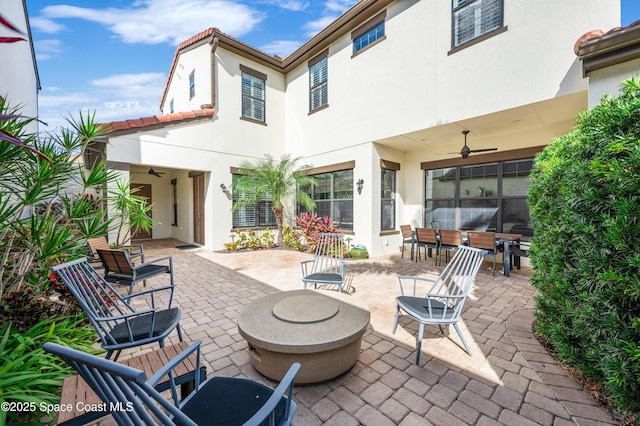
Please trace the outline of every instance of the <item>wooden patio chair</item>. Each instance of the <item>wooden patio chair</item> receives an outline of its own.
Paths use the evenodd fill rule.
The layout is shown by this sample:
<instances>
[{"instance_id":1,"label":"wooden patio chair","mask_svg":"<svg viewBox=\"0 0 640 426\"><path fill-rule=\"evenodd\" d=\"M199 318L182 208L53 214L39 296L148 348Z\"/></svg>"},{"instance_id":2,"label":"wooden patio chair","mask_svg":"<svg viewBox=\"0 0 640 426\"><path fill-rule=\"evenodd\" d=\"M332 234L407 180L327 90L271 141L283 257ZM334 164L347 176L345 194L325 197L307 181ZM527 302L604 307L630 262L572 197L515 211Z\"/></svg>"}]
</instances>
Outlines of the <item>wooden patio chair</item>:
<instances>
[{"instance_id":1,"label":"wooden patio chair","mask_svg":"<svg viewBox=\"0 0 640 426\"><path fill-rule=\"evenodd\" d=\"M443 333L442 325L453 325L468 354L472 357L472 353L457 324L460 318L462 309L473 282L487 252L485 250L464 246L460 246L450 262L445 267L440 275L436 280L412 276L399 276L401 295L395 299L397 305L392 334L395 334L401 310L420 323L417 340L416 366L419 363L425 324L437 324ZM426 285L428 289L423 297L417 296L417 289L419 284ZM405 286L411 284L413 288L412 293L405 291Z\"/></svg>"},{"instance_id":2,"label":"wooden patio chair","mask_svg":"<svg viewBox=\"0 0 640 426\"><path fill-rule=\"evenodd\" d=\"M414 242L414 233L411 227L411 225L400 225L402 237L403 238L401 251L402 255L402 259L404 256L405 245L408 244L413 244Z\"/></svg>"},{"instance_id":3,"label":"wooden patio chair","mask_svg":"<svg viewBox=\"0 0 640 426\"><path fill-rule=\"evenodd\" d=\"M98 254L105 271L104 277L108 282L123 285L129 286L129 294L132 294L135 283L142 281L145 287L147 279L164 274L170 274L170 285L174 286L173 266L172 257L168 256L156 259L136 265L134 265L127 250L119 249L99 249Z\"/></svg>"},{"instance_id":4,"label":"wooden patio chair","mask_svg":"<svg viewBox=\"0 0 640 426\"><path fill-rule=\"evenodd\" d=\"M241 378L214 377L201 382L199 373L195 375L195 390L180 403L171 370L196 350L199 362L201 341L197 341L166 364L149 379L143 371L57 344L48 342L43 345L44 351L57 355L74 368L96 393L109 409L116 422L122 425L242 425L290 425L296 412L296 405L292 398L294 379L300 367L297 362L292 365L276 389L264 385L252 380ZM166 399L154 386L167 375L171 383L171 400Z\"/></svg>"},{"instance_id":5,"label":"wooden patio chair","mask_svg":"<svg viewBox=\"0 0 640 426\"><path fill-rule=\"evenodd\" d=\"M432 228L416 228L416 240L417 252L416 263L420 258L420 249L422 246L425 250L425 260L428 254L430 258L431 256L432 250L435 250L436 261L436 265L440 265L439 264L438 260L440 252L440 245L438 240L437 235L436 229Z\"/></svg>"},{"instance_id":6,"label":"wooden patio chair","mask_svg":"<svg viewBox=\"0 0 640 426\"><path fill-rule=\"evenodd\" d=\"M314 284L314 288L317 284L321 284L338 285L338 292L342 292L342 288L346 275L346 264L343 259L345 248L343 234L329 233L319 233L314 259L301 262L303 286L306 290L308 284Z\"/></svg>"},{"instance_id":7,"label":"wooden patio chair","mask_svg":"<svg viewBox=\"0 0 640 426\"><path fill-rule=\"evenodd\" d=\"M496 260L499 250L502 246L501 242L496 241L496 236L494 232L468 231L467 235L468 237L468 245L471 247L479 248L487 250L489 256L493 256L493 274L495 277L496 267Z\"/></svg>"},{"instance_id":8,"label":"wooden patio chair","mask_svg":"<svg viewBox=\"0 0 640 426\"><path fill-rule=\"evenodd\" d=\"M127 250L132 261L137 261L139 257L140 262L144 263L144 253L142 244L132 244L128 246L112 247L109 244L106 236L101 237L96 237L87 239L87 244L89 252L88 258L95 268L97 264L101 264L98 254L98 250L105 250L113 248L123 249Z\"/></svg>"},{"instance_id":9,"label":"wooden patio chair","mask_svg":"<svg viewBox=\"0 0 640 426\"><path fill-rule=\"evenodd\" d=\"M179 325L182 310L171 306L173 297L174 285L140 292L127 296L121 296L106 280L102 275L91 266L85 257L53 267L52 269L71 291L101 339L102 346L107 352L106 359L116 352L115 360L123 349L158 342L160 347L164 347L164 339L176 328L180 341L182 341L182 334ZM159 301L156 294L168 293L168 304L164 307L156 306ZM138 298L146 300L148 306L134 307L133 300Z\"/></svg>"}]
</instances>

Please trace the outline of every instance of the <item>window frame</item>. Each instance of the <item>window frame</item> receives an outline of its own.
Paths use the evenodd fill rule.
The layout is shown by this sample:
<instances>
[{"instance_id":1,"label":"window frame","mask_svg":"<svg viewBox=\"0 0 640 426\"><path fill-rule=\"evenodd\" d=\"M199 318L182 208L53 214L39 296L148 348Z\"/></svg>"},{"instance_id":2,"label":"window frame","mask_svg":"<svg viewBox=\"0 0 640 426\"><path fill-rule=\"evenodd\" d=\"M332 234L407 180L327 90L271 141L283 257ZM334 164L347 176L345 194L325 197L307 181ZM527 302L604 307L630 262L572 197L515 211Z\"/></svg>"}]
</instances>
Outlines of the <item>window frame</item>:
<instances>
[{"instance_id":1,"label":"window frame","mask_svg":"<svg viewBox=\"0 0 640 426\"><path fill-rule=\"evenodd\" d=\"M241 79L241 119L255 123L266 125L266 107L267 75L263 73L243 65L240 65ZM245 93L245 75L261 81L262 85L262 99L249 93ZM249 99L252 105L257 103L262 105L262 119L256 118L245 114L245 99ZM253 106L252 111L255 109Z\"/></svg>"},{"instance_id":2,"label":"window frame","mask_svg":"<svg viewBox=\"0 0 640 426\"><path fill-rule=\"evenodd\" d=\"M189 98L190 100L194 98L195 96L195 70L192 70L190 74L189 75Z\"/></svg>"},{"instance_id":3,"label":"window frame","mask_svg":"<svg viewBox=\"0 0 640 426\"><path fill-rule=\"evenodd\" d=\"M510 229L504 230L505 216L510 215L518 216L517 212L504 212L505 203L522 201L527 202L527 191L523 191L519 194L515 194L505 191L504 178L529 176L533 168L534 157L530 158L497 159L479 163L429 168L423 168L424 192L423 191L424 209L423 225L427 227L437 227L445 229L461 228L457 226L452 227L443 223L433 224L433 207L437 204L441 207L461 210L456 215L455 220L463 222L464 209L472 207L488 208L486 207L496 208L495 217L495 229L488 229L489 231L502 232L509 232ZM462 181L468 179L473 179L473 168L483 168L495 167L496 191L471 195L467 192L463 193ZM453 192L448 192L440 196L433 196L434 188L429 181L429 172L441 171L452 176L447 180L454 185ZM531 162L528 173L513 173L504 165L513 164L523 164ZM530 225L531 221L529 216L528 221L529 227L517 232L529 237L532 232ZM522 224L516 221L511 227ZM470 171L463 174L463 169ZM432 197L428 197L430 189ZM427 220L431 217L432 221Z\"/></svg>"},{"instance_id":4,"label":"window frame","mask_svg":"<svg viewBox=\"0 0 640 426\"><path fill-rule=\"evenodd\" d=\"M507 28L504 24L505 15L504 0L452 0L451 7L451 49L450 54L483 41L507 30ZM500 16L498 25L486 31L480 33L474 36L456 44L456 29L457 21L456 16L465 9L469 8L473 8L485 1L499 3L500 11ZM475 28L481 27L482 23L474 25ZM460 3L456 7L456 2Z\"/></svg>"},{"instance_id":5,"label":"window frame","mask_svg":"<svg viewBox=\"0 0 640 426\"><path fill-rule=\"evenodd\" d=\"M355 162L347 162L332 166L322 167L315 169L305 170L305 175L318 179L319 183L325 178L329 176L329 197L317 198L316 193L322 188L311 186L306 188L302 187L299 189L307 193L316 203L316 213L318 202L323 203L328 203L329 206L328 211L332 213L329 216L336 222L336 227L348 233L353 232L354 224L354 199L355 185L354 181L355 171ZM350 203L347 209L347 213L350 213L351 217L349 222L349 215L341 215L342 218L346 218L347 227L343 227L343 219L335 220L335 210L345 203ZM336 198L336 193L344 193L350 191L351 197ZM336 178L340 178L339 183L345 183L349 186L336 189ZM308 211L297 202L297 214ZM340 175L345 172L350 172L350 176L345 177Z\"/></svg>"},{"instance_id":6,"label":"window frame","mask_svg":"<svg viewBox=\"0 0 640 426\"><path fill-rule=\"evenodd\" d=\"M383 232L396 230L397 214L396 193L397 195L397 173L400 169L400 164L398 163L386 160L380 160L381 177L380 200L380 231ZM385 196L385 173L391 173L393 177L389 197ZM391 204L392 208L386 210L390 212L392 216L388 227L385 227L385 200L387 205Z\"/></svg>"},{"instance_id":7,"label":"window frame","mask_svg":"<svg viewBox=\"0 0 640 426\"><path fill-rule=\"evenodd\" d=\"M312 59L308 62L309 84L309 102L308 106L310 114L329 107L328 98L328 49L325 50ZM314 67L321 66L320 63L325 65L320 69L319 74L322 75L322 68L324 68L325 79L319 79L314 85L314 79L315 71ZM313 101L315 94L318 91L324 92L324 96L320 95L321 99L324 98L324 102L315 107Z\"/></svg>"},{"instance_id":8,"label":"window frame","mask_svg":"<svg viewBox=\"0 0 640 426\"><path fill-rule=\"evenodd\" d=\"M352 45L352 58L360 54L383 41L387 38L386 31L386 9L385 9L367 22L351 33ZM378 36L377 31L376 32L375 39L369 41L363 46L359 48L356 48L357 42L367 36L380 25L382 25L382 34Z\"/></svg>"},{"instance_id":9,"label":"window frame","mask_svg":"<svg viewBox=\"0 0 640 426\"><path fill-rule=\"evenodd\" d=\"M272 203L273 197L267 196L260 200L253 206L246 206L235 211L232 210L232 229L251 229L270 228L277 227L276 219L272 207ZM244 194L240 194L236 188L232 192L232 205L242 198ZM241 175L239 173L232 173L232 183ZM246 217L253 217L253 224L248 224ZM244 219L242 223L237 223L242 215ZM264 214L260 214L263 209Z\"/></svg>"}]
</instances>

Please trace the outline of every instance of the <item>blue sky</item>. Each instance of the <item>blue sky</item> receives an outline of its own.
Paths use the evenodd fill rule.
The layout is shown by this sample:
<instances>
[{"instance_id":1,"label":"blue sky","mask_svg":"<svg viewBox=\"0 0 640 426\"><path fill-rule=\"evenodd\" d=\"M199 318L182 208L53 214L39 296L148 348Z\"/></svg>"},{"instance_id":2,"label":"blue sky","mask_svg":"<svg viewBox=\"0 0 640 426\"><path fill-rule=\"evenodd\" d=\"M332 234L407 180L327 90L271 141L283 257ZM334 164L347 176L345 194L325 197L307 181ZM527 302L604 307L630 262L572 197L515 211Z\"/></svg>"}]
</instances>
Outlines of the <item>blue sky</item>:
<instances>
[{"instance_id":1,"label":"blue sky","mask_svg":"<svg viewBox=\"0 0 640 426\"><path fill-rule=\"evenodd\" d=\"M61 117L72 115L77 118L79 110L95 112L97 121L103 122L159 115L159 103L177 44L210 27L217 27L222 31L271 54L286 56L353 5L357 0L246 0L242 1L220 0L27 0L28 9L42 89L39 96L40 118L49 124L50 131L65 120ZM624 26L640 18L640 0L621 0L622 10L621 24Z\"/></svg>"}]
</instances>

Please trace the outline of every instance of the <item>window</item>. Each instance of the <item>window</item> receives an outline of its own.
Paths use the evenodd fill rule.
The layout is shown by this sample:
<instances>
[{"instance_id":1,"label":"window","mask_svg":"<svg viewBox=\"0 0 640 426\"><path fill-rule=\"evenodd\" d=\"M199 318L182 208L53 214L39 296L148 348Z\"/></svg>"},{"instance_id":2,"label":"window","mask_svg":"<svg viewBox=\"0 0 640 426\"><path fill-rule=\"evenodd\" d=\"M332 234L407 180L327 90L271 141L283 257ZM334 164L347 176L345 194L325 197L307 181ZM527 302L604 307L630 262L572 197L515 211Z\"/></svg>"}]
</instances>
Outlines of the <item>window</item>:
<instances>
[{"instance_id":1,"label":"window","mask_svg":"<svg viewBox=\"0 0 640 426\"><path fill-rule=\"evenodd\" d=\"M344 230L353 230L353 169L311 175L319 181L317 187L301 187L300 189L310 195L316 204L316 212L319 217L328 216L335 222L337 228ZM298 205L298 214L305 210Z\"/></svg>"},{"instance_id":2,"label":"window","mask_svg":"<svg viewBox=\"0 0 640 426\"><path fill-rule=\"evenodd\" d=\"M172 215L172 226L178 226L178 206L177 202L178 198L177 191L177 179L175 178L171 180L172 190L172 204L173 208Z\"/></svg>"},{"instance_id":3,"label":"window","mask_svg":"<svg viewBox=\"0 0 640 426\"><path fill-rule=\"evenodd\" d=\"M267 76L264 74L241 65L242 77L242 118L263 123L265 122L265 83Z\"/></svg>"},{"instance_id":4,"label":"window","mask_svg":"<svg viewBox=\"0 0 640 426\"><path fill-rule=\"evenodd\" d=\"M385 37L385 27L386 9L354 32L350 35L353 41L353 53L354 55L377 42L382 41Z\"/></svg>"},{"instance_id":5,"label":"window","mask_svg":"<svg viewBox=\"0 0 640 426\"><path fill-rule=\"evenodd\" d=\"M267 195L252 206L246 206L238 209L233 212L233 228L240 228L261 227L276 226L277 224L272 208L272 196ZM247 193L241 193L237 190L233 190L233 201L235 204L238 200L246 198L249 194ZM239 175L234 174L233 178L234 184Z\"/></svg>"},{"instance_id":6,"label":"window","mask_svg":"<svg viewBox=\"0 0 640 426\"><path fill-rule=\"evenodd\" d=\"M425 226L446 229L453 229L519 233L528 236L532 236L527 200L527 194L530 184L529 175L533 166L533 159L517 160L457 167L425 171Z\"/></svg>"},{"instance_id":7,"label":"window","mask_svg":"<svg viewBox=\"0 0 640 426\"><path fill-rule=\"evenodd\" d=\"M383 168L381 170L381 229L382 231L395 229L395 204L396 182L396 170L392 170Z\"/></svg>"},{"instance_id":8,"label":"window","mask_svg":"<svg viewBox=\"0 0 640 426\"><path fill-rule=\"evenodd\" d=\"M503 26L503 0L452 0L453 4L452 9L452 35L453 47L457 47Z\"/></svg>"},{"instance_id":9,"label":"window","mask_svg":"<svg viewBox=\"0 0 640 426\"><path fill-rule=\"evenodd\" d=\"M170 111L170 113L174 113L174 99L171 99L169 107Z\"/></svg>"},{"instance_id":10,"label":"window","mask_svg":"<svg viewBox=\"0 0 640 426\"><path fill-rule=\"evenodd\" d=\"M309 85L310 89L309 98L309 110L312 112L328 105L328 70L327 66L328 58L328 51L325 51L309 62Z\"/></svg>"},{"instance_id":11,"label":"window","mask_svg":"<svg viewBox=\"0 0 640 426\"><path fill-rule=\"evenodd\" d=\"M195 71L192 71L189 76L189 94L191 100L195 95Z\"/></svg>"}]
</instances>

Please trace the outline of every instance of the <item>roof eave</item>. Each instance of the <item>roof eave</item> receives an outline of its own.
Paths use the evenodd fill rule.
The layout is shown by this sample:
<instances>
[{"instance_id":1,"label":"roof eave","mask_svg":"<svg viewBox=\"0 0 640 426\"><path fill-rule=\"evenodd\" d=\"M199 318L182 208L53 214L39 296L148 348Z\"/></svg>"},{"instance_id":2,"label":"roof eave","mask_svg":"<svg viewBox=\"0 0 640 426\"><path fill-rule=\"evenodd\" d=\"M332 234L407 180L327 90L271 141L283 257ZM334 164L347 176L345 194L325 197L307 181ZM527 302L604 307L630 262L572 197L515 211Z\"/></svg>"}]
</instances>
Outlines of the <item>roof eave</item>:
<instances>
[{"instance_id":1,"label":"roof eave","mask_svg":"<svg viewBox=\"0 0 640 426\"><path fill-rule=\"evenodd\" d=\"M640 58L640 25L635 25L619 31L612 32L601 37L598 37L581 44L578 48L578 57L583 63L583 75L587 75L590 72L622 63L635 59Z\"/></svg>"}]
</instances>

